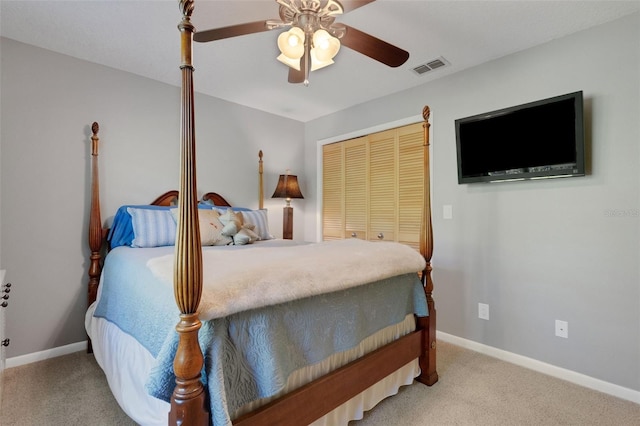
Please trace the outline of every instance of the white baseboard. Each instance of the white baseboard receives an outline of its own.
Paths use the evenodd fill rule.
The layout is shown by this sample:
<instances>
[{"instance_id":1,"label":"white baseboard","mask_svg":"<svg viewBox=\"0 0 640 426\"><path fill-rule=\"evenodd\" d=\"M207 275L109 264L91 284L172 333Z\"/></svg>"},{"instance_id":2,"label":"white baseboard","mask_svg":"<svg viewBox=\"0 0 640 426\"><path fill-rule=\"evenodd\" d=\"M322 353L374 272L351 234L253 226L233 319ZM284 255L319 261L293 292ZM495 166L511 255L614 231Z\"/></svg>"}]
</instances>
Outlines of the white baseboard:
<instances>
[{"instance_id":1,"label":"white baseboard","mask_svg":"<svg viewBox=\"0 0 640 426\"><path fill-rule=\"evenodd\" d=\"M569 370L555 366L530 358L446 333L437 330L436 339L471 350L517 365L591 389L598 391L629 401L640 404L640 392ZM82 341L64 346L50 349L43 351L6 359L6 369L30 363L44 360L80 351L86 350L88 341Z\"/></svg>"},{"instance_id":2,"label":"white baseboard","mask_svg":"<svg viewBox=\"0 0 640 426\"><path fill-rule=\"evenodd\" d=\"M6 359L5 367L10 368L48 359L80 351L86 351L88 342L84 341L75 343L42 351L10 358Z\"/></svg>"},{"instance_id":3,"label":"white baseboard","mask_svg":"<svg viewBox=\"0 0 640 426\"><path fill-rule=\"evenodd\" d=\"M443 332L437 331L436 334L437 339L511 363L594 390L601 392L626 400L640 404L640 392L632 389L627 388L566 369L555 366L530 358L496 348L473 341L452 335Z\"/></svg>"}]
</instances>

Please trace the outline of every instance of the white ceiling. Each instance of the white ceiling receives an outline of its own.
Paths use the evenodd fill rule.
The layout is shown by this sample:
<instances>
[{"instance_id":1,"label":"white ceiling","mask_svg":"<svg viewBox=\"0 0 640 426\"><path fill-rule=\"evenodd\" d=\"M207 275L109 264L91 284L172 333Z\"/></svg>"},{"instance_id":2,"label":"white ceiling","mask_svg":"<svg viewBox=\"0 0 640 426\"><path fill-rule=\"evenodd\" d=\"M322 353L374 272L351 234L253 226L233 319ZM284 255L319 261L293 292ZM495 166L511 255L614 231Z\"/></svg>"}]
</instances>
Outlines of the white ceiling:
<instances>
[{"instance_id":1,"label":"white ceiling","mask_svg":"<svg viewBox=\"0 0 640 426\"><path fill-rule=\"evenodd\" d=\"M390 68L347 48L342 48L335 59L335 65L311 73L309 87L287 83L288 68L277 61L276 30L202 44L194 42L195 91L304 122L388 94L413 87L444 76L620 17L640 10L640 1L478 1L378 0L336 19L411 52L409 60L402 67ZM181 18L177 0L83 1L2 1L0 7L2 36L174 85L180 86L178 22ZM253 21L279 18L275 0L196 0L192 21L197 29L207 29ZM414 67L442 56L450 65L419 76L412 71Z\"/></svg>"}]
</instances>

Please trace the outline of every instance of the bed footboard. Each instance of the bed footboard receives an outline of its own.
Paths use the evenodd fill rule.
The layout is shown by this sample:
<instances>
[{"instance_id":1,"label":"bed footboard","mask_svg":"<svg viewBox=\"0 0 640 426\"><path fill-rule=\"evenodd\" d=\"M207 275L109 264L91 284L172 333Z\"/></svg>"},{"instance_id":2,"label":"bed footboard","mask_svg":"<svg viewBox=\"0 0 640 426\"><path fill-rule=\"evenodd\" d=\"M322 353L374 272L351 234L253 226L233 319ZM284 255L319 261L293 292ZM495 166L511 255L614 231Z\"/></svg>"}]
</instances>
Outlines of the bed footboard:
<instances>
[{"instance_id":1,"label":"bed footboard","mask_svg":"<svg viewBox=\"0 0 640 426\"><path fill-rule=\"evenodd\" d=\"M372 352L254 411L235 420L233 424L239 426L260 426L269 424L286 425L305 425L311 423L347 401L419 356L422 352L423 332L418 330Z\"/></svg>"}]
</instances>

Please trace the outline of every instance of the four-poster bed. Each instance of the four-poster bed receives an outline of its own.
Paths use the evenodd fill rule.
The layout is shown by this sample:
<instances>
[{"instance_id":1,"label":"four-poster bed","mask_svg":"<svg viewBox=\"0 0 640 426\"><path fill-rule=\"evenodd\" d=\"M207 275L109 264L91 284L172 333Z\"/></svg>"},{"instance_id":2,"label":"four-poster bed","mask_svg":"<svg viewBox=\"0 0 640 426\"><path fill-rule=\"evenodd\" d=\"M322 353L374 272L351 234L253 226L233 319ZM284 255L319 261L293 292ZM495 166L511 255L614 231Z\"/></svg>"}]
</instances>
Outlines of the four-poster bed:
<instances>
[{"instance_id":1,"label":"four-poster bed","mask_svg":"<svg viewBox=\"0 0 640 426\"><path fill-rule=\"evenodd\" d=\"M135 292L160 293L157 286L171 281L179 318L175 317L177 336L156 342L139 338L145 348L157 348L146 352L147 364L169 355L173 361L169 377L175 376L175 386L170 397L169 424L216 425L230 421L239 425L291 424L299 425L355 418L385 397L395 393L400 386L415 380L430 385L436 382L435 306L432 296L431 265L432 245L429 169L429 107L423 109L425 135L424 152L425 206L423 214L420 257L413 250L395 243L367 243L349 240L292 247L253 248L228 250L218 247L202 247L201 228L202 203L197 198L191 46L194 29L190 22L193 0L179 1L183 17L180 23L182 62L180 189L163 194L151 204L169 207L177 198L177 208L171 209L176 222L175 246L150 248L157 251L152 255L141 249L119 247L112 250L103 265L101 250L107 234L101 224L98 176L98 124L92 125L92 190L89 237L91 253L88 296L91 308L87 315L87 329L94 345L96 358L106 372L112 391L119 387L123 394L115 396L124 408L133 390L127 378L111 378L107 370L119 371L124 376L128 375L127 357L137 357L129 347L109 348L110 343L97 339L111 322L119 322L121 329L104 332L124 334L125 339L134 340L133 324L143 322L135 309L148 301L136 298ZM280 319L295 316L301 327L317 321L302 317L312 311L321 309L323 298L335 297L346 305L364 298L362 292L393 279L394 292L406 287L407 296L393 296L402 302L402 318L377 325L373 317L354 318L354 323L373 327L364 336L352 336L360 345L345 344L351 351L333 349L330 356L320 357L323 371L310 374L305 370L298 379L291 379L304 369L299 365L287 369L281 390L246 404L234 403L235 390L224 376L238 361L233 358L250 350L234 346L225 353L228 337L243 326L233 321L254 321L239 316L252 315L271 318L271 310L284 306ZM225 298L210 287L218 279L234 277L233 259L257 251L258 255L284 267L285 275L301 276L315 288L306 293L302 284L277 286L265 289L262 282L284 277L267 271L268 262L261 264L261 273L248 283L236 282L223 290L238 293L241 300L232 299L221 307L215 305ZM322 270L337 269L339 261L319 251L324 244L335 244L328 250L362 268L351 287L343 289L322 274ZM342 327L350 330L353 324L340 324L341 312L336 315L336 323L297 331L306 340L319 341L328 330ZM123 258L126 263L135 255L143 260L144 268L130 274L116 268L114 259ZM385 263L376 258L375 249L385 252L386 259L395 269L378 279L370 262ZM273 359L291 357L298 349L295 343L273 344ZM202 200L217 206L231 206L223 197L215 193L206 193ZM109 303L125 312L125 320L114 320L106 310ZM263 202L262 177L262 155L260 151L259 174L259 208ZM392 304L378 300L379 305L365 306L355 311L386 309ZM151 284L127 280L145 274L157 279ZM298 267L293 257L305 257L316 261ZM148 410L166 412L164 402L159 401ZM119 284L104 286L110 274L117 276ZM224 322L230 325L219 338L217 327ZM146 364L152 375L164 366ZM272 302L248 301L244 299L271 298ZM248 354L241 362L248 365L254 355ZM377 290L382 300L389 301L389 295ZM259 368L266 361L260 358L252 368ZM354 408L349 404L357 398L361 407ZM147 328L142 334L154 335L155 329ZM374 336L381 339L375 343L364 342ZM268 366L267 370L279 370L282 366ZM344 352L351 358L337 360ZM328 288L317 291L320 282ZM371 252L366 251L361 245L371 246ZM239 371L238 376L255 374ZM294 286L294 294L285 294ZM341 250L354 254L346 257ZM359 259L355 253L366 253ZM249 306L241 309L231 305Z\"/></svg>"}]
</instances>

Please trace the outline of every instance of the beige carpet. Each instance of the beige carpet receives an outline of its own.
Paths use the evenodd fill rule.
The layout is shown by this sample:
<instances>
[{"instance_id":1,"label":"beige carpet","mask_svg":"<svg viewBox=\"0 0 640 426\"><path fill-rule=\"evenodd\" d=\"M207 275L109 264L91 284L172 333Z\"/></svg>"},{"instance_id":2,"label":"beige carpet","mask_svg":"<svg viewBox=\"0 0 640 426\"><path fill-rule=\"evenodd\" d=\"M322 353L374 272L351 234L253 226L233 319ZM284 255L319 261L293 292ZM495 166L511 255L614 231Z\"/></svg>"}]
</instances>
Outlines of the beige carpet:
<instances>
[{"instance_id":1,"label":"beige carpet","mask_svg":"<svg viewBox=\"0 0 640 426\"><path fill-rule=\"evenodd\" d=\"M432 387L416 384L402 389L399 394L382 402L358 422L352 422L350 426L393 425L411 426L442 425L612 425L621 426L640 425L640 405L593 391L452 345L440 342L438 356L438 369L440 381ZM61 357L6 370L0 425L134 425L120 409L111 395L102 372L91 355L80 352Z\"/></svg>"}]
</instances>

